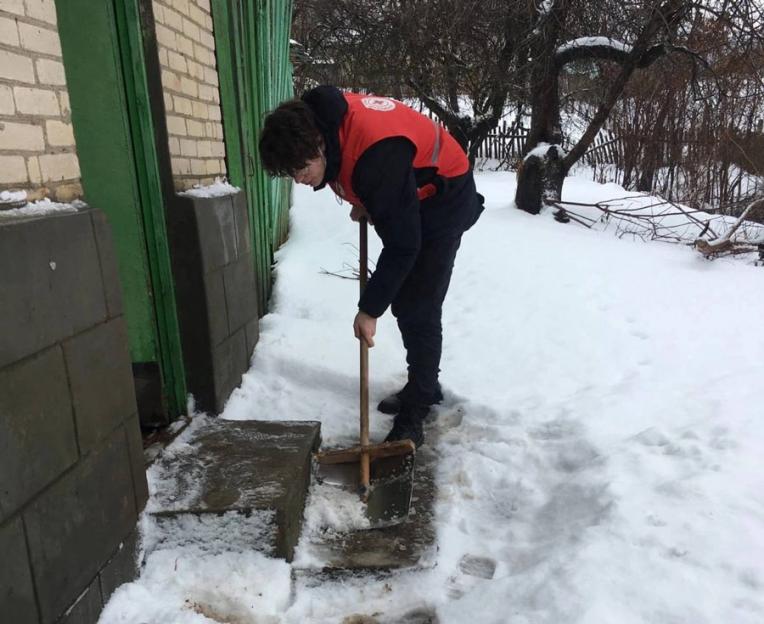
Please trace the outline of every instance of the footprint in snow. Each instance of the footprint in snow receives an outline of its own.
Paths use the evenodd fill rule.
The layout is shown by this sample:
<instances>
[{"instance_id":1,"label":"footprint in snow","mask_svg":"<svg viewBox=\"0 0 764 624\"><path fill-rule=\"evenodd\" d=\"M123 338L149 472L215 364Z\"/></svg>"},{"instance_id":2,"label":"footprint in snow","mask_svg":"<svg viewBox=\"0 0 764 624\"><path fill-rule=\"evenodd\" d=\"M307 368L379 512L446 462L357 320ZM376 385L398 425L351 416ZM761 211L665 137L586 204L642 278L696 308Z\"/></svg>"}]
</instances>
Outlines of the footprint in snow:
<instances>
[{"instance_id":1,"label":"footprint in snow","mask_svg":"<svg viewBox=\"0 0 764 624\"><path fill-rule=\"evenodd\" d=\"M447 588L448 595L453 599L460 598L477 586L484 582L493 579L496 570L497 564L495 560L489 557L479 556L469 554L465 554L461 558L458 565L458 571L448 579Z\"/></svg>"}]
</instances>

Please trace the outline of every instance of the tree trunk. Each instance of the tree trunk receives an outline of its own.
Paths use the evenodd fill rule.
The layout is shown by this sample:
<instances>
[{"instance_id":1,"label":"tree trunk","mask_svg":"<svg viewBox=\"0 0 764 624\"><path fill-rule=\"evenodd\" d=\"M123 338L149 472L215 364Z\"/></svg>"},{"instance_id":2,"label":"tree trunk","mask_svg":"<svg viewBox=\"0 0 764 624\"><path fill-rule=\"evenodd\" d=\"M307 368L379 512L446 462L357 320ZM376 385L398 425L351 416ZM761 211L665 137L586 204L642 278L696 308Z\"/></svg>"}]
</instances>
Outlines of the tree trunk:
<instances>
[{"instance_id":1,"label":"tree trunk","mask_svg":"<svg viewBox=\"0 0 764 624\"><path fill-rule=\"evenodd\" d=\"M534 153L526 158L518 169L517 176L517 187L515 199L516 207L532 214L538 214L545 205L551 205L560 201L563 183L567 172L563 165L562 150L558 145L551 145L543 155Z\"/></svg>"},{"instance_id":2,"label":"tree trunk","mask_svg":"<svg viewBox=\"0 0 764 624\"><path fill-rule=\"evenodd\" d=\"M517 172L516 207L532 214L538 214L543 204L552 201L559 201L562 185L566 172L560 161L560 152L557 147L562 141L558 79L559 69L556 65L554 53L559 39L559 33L567 11L567 2L561 1L554 4L554 8L537 26L538 35L531 44L530 52L533 62L529 78L531 110L531 124L523 151L525 155L541 143L551 144L545 155L527 157Z\"/></svg>"}]
</instances>

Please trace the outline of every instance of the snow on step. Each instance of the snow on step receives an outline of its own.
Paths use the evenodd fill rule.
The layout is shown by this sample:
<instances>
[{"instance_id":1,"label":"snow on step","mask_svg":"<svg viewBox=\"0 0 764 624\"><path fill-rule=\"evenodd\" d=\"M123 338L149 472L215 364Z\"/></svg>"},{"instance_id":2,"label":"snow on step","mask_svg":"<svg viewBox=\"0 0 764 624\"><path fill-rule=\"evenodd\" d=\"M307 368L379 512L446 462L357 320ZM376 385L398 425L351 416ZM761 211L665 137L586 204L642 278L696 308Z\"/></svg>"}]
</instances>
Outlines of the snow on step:
<instances>
[{"instance_id":1,"label":"snow on step","mask_svg":"<svg viewBox=\"0 0 764 624\"><path fill-rule=\"evenodd\" d=\"M235 422L211 418L198 418L181 438L168 447L149 472L152 496L147 510L156 529L148 532L145 547L146 554L160 548L194 547L207 554L256 550L270 556L291 560L300 531L305 500L310 478L311 453L318 446L320 425L314 422L242 421Z\"/></svg>"}]
</instances>

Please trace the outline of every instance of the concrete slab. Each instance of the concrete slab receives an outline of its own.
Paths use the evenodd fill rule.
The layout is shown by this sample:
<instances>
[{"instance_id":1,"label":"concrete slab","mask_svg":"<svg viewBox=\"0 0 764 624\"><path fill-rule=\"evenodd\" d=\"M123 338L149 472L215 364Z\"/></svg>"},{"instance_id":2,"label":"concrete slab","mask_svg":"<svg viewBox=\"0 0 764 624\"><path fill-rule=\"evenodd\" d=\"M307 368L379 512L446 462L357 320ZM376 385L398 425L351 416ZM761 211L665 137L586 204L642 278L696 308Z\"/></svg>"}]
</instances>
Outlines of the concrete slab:
<instances>
[{"instance_id":1,"label":"concrete slab","mask_svg":"<svg viewBox=\"0 0 764 624\"><path fill-rule=\"evenodd\" d=\"M160 484L158 495L152 502L154 517L167 540L185 539L189 532L182 529L184 524L196 523L207 547L237 549L244 546L291 561L300 530L310 475L311 455L319 443L320 424L316 422L227 421L220 419L210 419L194 430L184 445L170 449L157 460L155 474ZM221 532L224 543L215 545L209 539Z\"/></svg>"}]
</instances>

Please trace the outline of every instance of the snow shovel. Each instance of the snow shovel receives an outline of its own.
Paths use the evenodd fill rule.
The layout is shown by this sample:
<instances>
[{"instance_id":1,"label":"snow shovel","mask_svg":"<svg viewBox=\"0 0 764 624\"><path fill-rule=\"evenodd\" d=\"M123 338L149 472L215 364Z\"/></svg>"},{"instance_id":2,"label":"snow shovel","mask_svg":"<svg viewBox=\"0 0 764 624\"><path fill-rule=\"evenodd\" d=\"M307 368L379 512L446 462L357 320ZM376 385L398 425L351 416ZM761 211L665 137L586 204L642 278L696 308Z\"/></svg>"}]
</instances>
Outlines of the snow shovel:
<instances>
[{"instance_id":1,"label":"snow shovel","mask_svg":"<svg viewBox=\"0 0 764 624\"><path fill-rule=\"evenodd\" d=\"M352 448L330 450L316 453L317 477L324 483L338 485L358 491L365 506L366 515L371 529L398 524L405 521L408 517L413 487L413 471L416 448L411 439L375 444L369 444L369 368L368 345L362 337L360 342L360 445ZM360 292L364 291L367 281L368 247L366 218L360 220Z\"/></svg>"}]
</instances>

